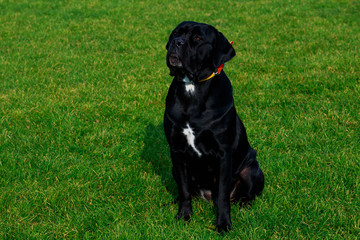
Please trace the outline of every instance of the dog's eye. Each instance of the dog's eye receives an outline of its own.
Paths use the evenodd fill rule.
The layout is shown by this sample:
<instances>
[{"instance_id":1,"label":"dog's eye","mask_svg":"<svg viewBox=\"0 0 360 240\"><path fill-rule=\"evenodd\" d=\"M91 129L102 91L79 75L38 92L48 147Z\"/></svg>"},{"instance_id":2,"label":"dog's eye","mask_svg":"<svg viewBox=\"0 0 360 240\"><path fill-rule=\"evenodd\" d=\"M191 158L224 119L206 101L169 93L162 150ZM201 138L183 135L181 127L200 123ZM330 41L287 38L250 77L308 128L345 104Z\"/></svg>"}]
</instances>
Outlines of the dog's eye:
<instances>
[{"instance_id":1,"label":"dog's eye","mask_svg":"<svg viewBox=\"0 0 360 240\"><path fill-rule=\"evenodd\" d=\"M177 32L173 32L173 35L176 36L177 34Z\"/></svg>"},{"instance_id":2,"label":"dog's eye","mask_svg":"<svg viewBox=\"0 0 360 240\"><path fill-rule=\"evenodd\" d=\"M202 41L202 40L199 36L195 36L194 39L197 41Z\"/></svg>"}]
</instances>

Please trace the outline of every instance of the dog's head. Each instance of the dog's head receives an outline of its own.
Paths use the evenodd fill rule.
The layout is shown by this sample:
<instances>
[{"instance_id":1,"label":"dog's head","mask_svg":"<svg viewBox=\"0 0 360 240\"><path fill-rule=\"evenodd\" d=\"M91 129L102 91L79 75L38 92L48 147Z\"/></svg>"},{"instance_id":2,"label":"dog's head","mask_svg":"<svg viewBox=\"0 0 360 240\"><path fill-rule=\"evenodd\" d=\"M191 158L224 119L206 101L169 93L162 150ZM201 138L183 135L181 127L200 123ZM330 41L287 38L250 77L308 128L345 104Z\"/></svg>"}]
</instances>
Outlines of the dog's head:
<instances>
[{"instance_id":1,"label":"dog's head","mask_svg":"<svg viewBox=\"0 0 360 240\"><path fill-rule=\"evenodd\" d=\"M169 40L166 46L167 51L167 65L170 70L170 75L174 76L178 76L182 78L186 75L191 81L198 81L207 77L217 69L220 65L225 63L235 56L235 50L221 32L217 31L214 27L206 24L193 22L181 22L172 32L169 38Z\"/></svg>"}]
</instances>

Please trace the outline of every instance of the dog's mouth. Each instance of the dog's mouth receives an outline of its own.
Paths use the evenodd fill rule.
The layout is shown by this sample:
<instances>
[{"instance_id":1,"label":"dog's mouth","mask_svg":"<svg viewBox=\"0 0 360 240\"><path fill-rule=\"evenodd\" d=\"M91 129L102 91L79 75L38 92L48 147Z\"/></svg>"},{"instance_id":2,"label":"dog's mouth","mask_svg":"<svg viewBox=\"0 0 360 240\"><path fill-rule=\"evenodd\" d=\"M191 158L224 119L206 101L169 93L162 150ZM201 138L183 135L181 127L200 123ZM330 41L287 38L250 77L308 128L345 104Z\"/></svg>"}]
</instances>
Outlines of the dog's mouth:
<instances>
[{"instance_id":1,"label":"dog's mouth","mask_svg":"<svg viewBox=\"0 0 360 240\"><path fill-rule=\"evenodd\" d=\"M171 66L178 67L182 67L182 63L177 54L173 53L172 52L169 56L169 62Z\"/></svg>"}]
</instances>

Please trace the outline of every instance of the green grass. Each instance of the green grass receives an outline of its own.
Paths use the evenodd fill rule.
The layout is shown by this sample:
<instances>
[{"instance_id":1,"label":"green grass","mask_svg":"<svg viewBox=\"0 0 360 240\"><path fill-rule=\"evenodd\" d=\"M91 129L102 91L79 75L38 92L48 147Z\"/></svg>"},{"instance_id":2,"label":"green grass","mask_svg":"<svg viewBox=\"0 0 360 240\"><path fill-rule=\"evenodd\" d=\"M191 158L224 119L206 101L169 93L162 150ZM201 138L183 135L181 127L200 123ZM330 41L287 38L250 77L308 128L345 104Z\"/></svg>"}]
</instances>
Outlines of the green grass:
<instances>
[{"instance_id":1,"label":"green grass","mask_svg":"<svg viewBox=\"0 0 360 240\"><path fill-rule=\"evenodd\" d=\"M360 150L360 5L358 1L185 1L14 1L0 0L0 239L92 238L106 239L357 239L360 233ZM189 225L174 219L178 207L171 202L176 198L176 187L171 175L171 166L168 148L162 129L162 121L165 97L171 80L165 62L165 44L172 29L182 20L192 20L212 24L233 42L238 55L227 64L225 70L232 82L237 110L245 125L252 145L258 152L258 159L266 177L265 190L251 208L232 207L233 230L222 237L214 231L214 206L199 199L193 201L194 214Z\"/></svg>"}]
</instances>

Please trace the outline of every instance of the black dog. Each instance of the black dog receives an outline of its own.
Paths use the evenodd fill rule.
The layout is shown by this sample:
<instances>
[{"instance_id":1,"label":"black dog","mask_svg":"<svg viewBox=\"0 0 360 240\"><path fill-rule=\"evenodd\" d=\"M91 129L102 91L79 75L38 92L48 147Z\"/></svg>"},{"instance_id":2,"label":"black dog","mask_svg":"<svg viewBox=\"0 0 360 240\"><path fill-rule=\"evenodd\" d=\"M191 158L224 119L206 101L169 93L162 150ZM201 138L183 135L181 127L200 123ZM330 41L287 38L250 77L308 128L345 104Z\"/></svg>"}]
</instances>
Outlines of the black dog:
<instances>
[{"instance_id":1,"label":"black dog","mask_svg":"<svg viewBox=\"0 0 360 240\"><path fill-rule=\"evenodd\" d=\"M231 83L222 69L223 64L235 56L235 50L223 35L210 25L193 22L183 22L174 29L166 46L167 52L167 65L170 69L170 73L174 78L168 92L164 120L165 134L170 147L173 169L173 176L178 186L179 198L179 207L177 218L183 218L188 221L192 213L191 196L199 195L209 200L212 199L217 207L217 214L216 225L218 231L226 231L231 227L230 208L230 201L245 203L253 200L262 192L264 184L264 177L256 159L256 151L250 147L244 126L237 115L234 105Z\"/></svg>"}]
</instances>

